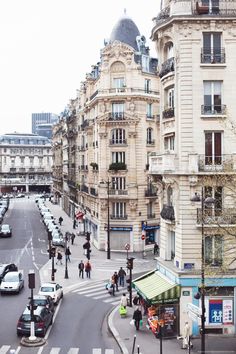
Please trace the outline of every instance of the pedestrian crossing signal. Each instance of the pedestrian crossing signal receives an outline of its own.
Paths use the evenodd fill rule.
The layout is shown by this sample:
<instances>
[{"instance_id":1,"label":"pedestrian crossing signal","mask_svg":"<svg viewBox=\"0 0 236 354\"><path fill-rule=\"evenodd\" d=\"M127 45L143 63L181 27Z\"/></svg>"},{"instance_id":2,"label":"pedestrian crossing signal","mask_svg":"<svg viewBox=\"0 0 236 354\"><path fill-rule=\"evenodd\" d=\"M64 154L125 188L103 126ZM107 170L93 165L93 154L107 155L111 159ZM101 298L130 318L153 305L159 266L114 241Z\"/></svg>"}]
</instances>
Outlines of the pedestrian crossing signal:
<instances>
[{"instance_id":1,"label":"pedestrian crossing signal","mask_svg":"<svg viewBox=\"0 0 236 354\"><path fill-rule=\"evenodd\" d=\"M132 256L131 258L127 258L127 269L132 270L133 268L133 262L134 258Z\"/></svg>"}]
</instances>

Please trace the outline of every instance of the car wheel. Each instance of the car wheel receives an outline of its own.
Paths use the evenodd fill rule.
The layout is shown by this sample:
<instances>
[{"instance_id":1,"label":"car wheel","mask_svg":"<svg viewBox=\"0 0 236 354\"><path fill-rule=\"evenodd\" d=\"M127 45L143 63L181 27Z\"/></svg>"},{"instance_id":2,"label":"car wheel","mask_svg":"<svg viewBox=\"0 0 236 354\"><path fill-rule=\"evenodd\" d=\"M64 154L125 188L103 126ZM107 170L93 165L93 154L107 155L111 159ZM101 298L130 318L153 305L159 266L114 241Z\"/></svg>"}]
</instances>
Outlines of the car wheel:
<instances>
[{"instance_id":1,"label":"car wheel","mask_svg":"<svg viewBox=\"0 0 236 354\"><path fill-rule=\"evenodd\" d=\"M63 297L63 291L61 294L61 300Z\"/></svg>"}]
</instances>

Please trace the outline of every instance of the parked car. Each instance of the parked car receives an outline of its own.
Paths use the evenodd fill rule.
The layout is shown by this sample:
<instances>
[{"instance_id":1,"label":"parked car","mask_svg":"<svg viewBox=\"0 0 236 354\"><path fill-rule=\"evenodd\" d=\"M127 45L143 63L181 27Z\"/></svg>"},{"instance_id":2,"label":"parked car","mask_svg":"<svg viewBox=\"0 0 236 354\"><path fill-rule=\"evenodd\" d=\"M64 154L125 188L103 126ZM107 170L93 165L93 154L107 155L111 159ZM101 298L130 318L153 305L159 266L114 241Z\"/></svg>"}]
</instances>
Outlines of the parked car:
<instances>
[{"instance_id":1,"label":"parked car","mask_svg":"<svg viewBox=\"0 0 236 354\"><path fill-rule=\"evenodd\" d=\"M1 282L4 277L8 272L17 271L18 271L18 270L17 266L13 263L8 263L10 264L0 264L0 284Z\"/></svg>"},{"instance_id":2,"label":"parked car","mask_svg":"<svg viewBox=\"0 0 236 354\"><path fill-rule=\"evenodd\" d=\"M52 233L52 245L55 246L60 246L65 247L65 241L63 235L60 231L56 230L53 232Z\"/></svg>"},{"instance_id":3,"label":"parked car","mask_svg":"<svg viewBox=\"0 0 236 354\"><path fill-rule=\"evenodd\" d=\"M35 335L41 336L44 337L47 331L49 326L52 325L53 321L53 312L48 309L47 307L43 306L38 306L34 311ZM24 335L28 336L30 335L31 327L31 315L30 310L27 306L22 314L19 319L17 325L17 335Z\"/></svg>"},{"instance_id":4,"label":"parked car","mask_svg":"<svg viewBox=\"0 0 236 354\"><path fill-rule=\"evenodd\" d=\"M2 280L0 287L0 290L1 294L4 293L18 293L23 289L24 285L24 281L22 273L18 271L13 271L7 273Z\"/></svg>"},{"instance_id":5,"label":"parked car","mask_svg":"<svg viewBox=\"0 0 236 354\"><path fill-rule=\"evenodd\" d=\"M39 295L33 295L33 305L35 306L39 306L46 307L49 311L54 312L55 309L53 300L51 296ZM29 304L30 306L30 301Z\"/></svg>"},{"instance_id":6,"label":"parked car","mask_svg":"<svg viewBox=\"0 0 236 354\"><path fill-rule=\"evenodd\" d=\"M51 296L53 300L54 304L58 304L61 298L62 300L63 296L63 291L62 286L61 286L57 283L50 282L48 283L43 283L40 287L38 294L41 295Z\"/></svg>"},{"instance_id":7,"label":"parked car","mask_svg":"<svg viewBox=\"0 0 236 354\"><path fill-rule=\"evenodd\" d=\"M56 230L60 231L60 226L56 224L54 220L50 220L48 221L46 227L47 225L47 230L51 232L54 232L52 231Z\"/></svg>"},{"instance_id":8,"label":"parked car","mask_svg":"<svg viewBox=\"0 0 236 354\"><path fill-rule=\"evenodd\" d=\"M0 237L11 237L12 235L12 230L9 224L2 224L0 227Z\"/></svg>"},{"instance_id":9,"label":"parked car","mask_svg":"<svg viewBox=\"0 0 236 354\"><path fill-rule=\"evenodd\" d=\"M7 208L3 206L0 206L0 215L3 216L4 216L7 210Z\"/></svg>"},{"instance_id":10,"label":"parked car","mask_svg":"<svg viewBox=\"0 0 236 354\"><path fill-rule=\"evenodd\" d=\"M52 221L53 219L55 222L54 216L51 214L45 214L43 217L43 221L46 226L47 226L48 222Z\"/></svg>"}]
</instances>

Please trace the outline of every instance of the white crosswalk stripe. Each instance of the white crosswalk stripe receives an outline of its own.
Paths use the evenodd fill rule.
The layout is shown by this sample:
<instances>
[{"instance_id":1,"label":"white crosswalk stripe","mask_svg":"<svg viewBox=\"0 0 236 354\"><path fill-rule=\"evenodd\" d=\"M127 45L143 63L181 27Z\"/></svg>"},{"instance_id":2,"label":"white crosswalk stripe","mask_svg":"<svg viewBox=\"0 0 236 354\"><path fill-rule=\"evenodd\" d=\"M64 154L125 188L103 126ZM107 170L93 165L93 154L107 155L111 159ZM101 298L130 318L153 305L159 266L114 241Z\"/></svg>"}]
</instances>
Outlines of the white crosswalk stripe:
<instances>
[{"instance_id":1,"label":"white crosswalk stripe","mask_svg":"<svg viewBox=\"0 0 236 354\"><path fill-rule=\"evenodd\" d=\"M86 282L86 284L81 285L77 288L72 291L74 293L91 298L95 300L100 300L100 299L105 303L111 304L113 305L117 305L120 303L120 299L123 293L127 293L127 289L121 287L119 288L119 292L115 291L115 296L109 294L105 287L107 282L105 282L101 280L95 284L91 284L91 285ZM133 294L137 294L135 290L132 290Z\"/></svg>"},{"instance_id":2,"label":"white crosswalk stripe","mask_svg":"<svg viewBox=\"0 0 236 354\"><path fill-rule=\"evenodd\" d=\"M15 350L14 354L15 353L24 354L24 347L19 346L17 349L13 348L12 349L10 345L2 345L0 348L0 354L6 354L10 353L10 350ZM53 347L51 348L47 348L47 353L49 349L50 350L49 353L52 354L59 354L63 353L65 349L60 347ZM68 354L79 354L80 348L71 347L65 352ZM104 350L100 348L94 348L92 349L91 350L91 354L100 354L104 353ZM114 350L112 349L105 349L105 354L115 354ZM34 353L37 353L37 348L34 348ZM44 353L41 347L40 352Z\"/></svg>"}]
</instances>

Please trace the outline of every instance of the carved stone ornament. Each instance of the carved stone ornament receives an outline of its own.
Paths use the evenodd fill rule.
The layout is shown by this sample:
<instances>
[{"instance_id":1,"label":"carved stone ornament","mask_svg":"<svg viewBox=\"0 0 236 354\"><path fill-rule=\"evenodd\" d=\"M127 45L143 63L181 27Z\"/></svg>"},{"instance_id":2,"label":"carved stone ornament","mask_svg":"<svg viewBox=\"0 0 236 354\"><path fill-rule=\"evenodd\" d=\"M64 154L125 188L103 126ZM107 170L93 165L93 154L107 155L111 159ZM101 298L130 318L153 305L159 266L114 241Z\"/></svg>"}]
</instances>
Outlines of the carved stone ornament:
<instances>
[{"instance_id":1,"label":"carved stone ornament","mask_svg":"<svg viewBox=\"0 0 236 354\"><path fill-rule=\"evenodd\" d=\"M118 59L120 57L126 57L128 54L129 58L133 55L133 50L127 45L116 40L112 43L108 45L104 48L102 52L102 56L106 56L110 58L116 57L114 58Z\"/></svg>"},{"instance_id":2,"label":"carved stone ornament","mask_svg":"<svg viewBox=\"0 0 236 354\"><path fill-rule=\"evenodd\" d=\"M130 210L136 210L137 208L137 202L135 201L129 201L129 204Z\"/></svg>"},{"instance_id":3,"label":"carved stone ornament","mask_svg":"<svg viewBox=\"0 0 236 354\"><path fill-rule=\"evenodd\" d=\"M101 200L103 201L100 201L100 205L102 210L107 209L107 201L103 200L105 201Z\"/></svg>"},{"instance_id":4,"label":"carved stone ornament","mask_svg":"<svg viewBox=\"0 0 236 354\"><path fill-rule=\"evenodd\" d=\"M195 176L193 175L188 177L190 186L196 186L198 182L198 176Z\"/></svg>"},{"instance_id":5,"label":"carved stone ornament","mask_svg":"<svg viewBox=\"0 0 236 354\"><path fill-rule=\"evenodd\" d=\"M105 113L106 111L106 106L103 102L100 106L100 112Z\"/></svg>"}]
</instances>

